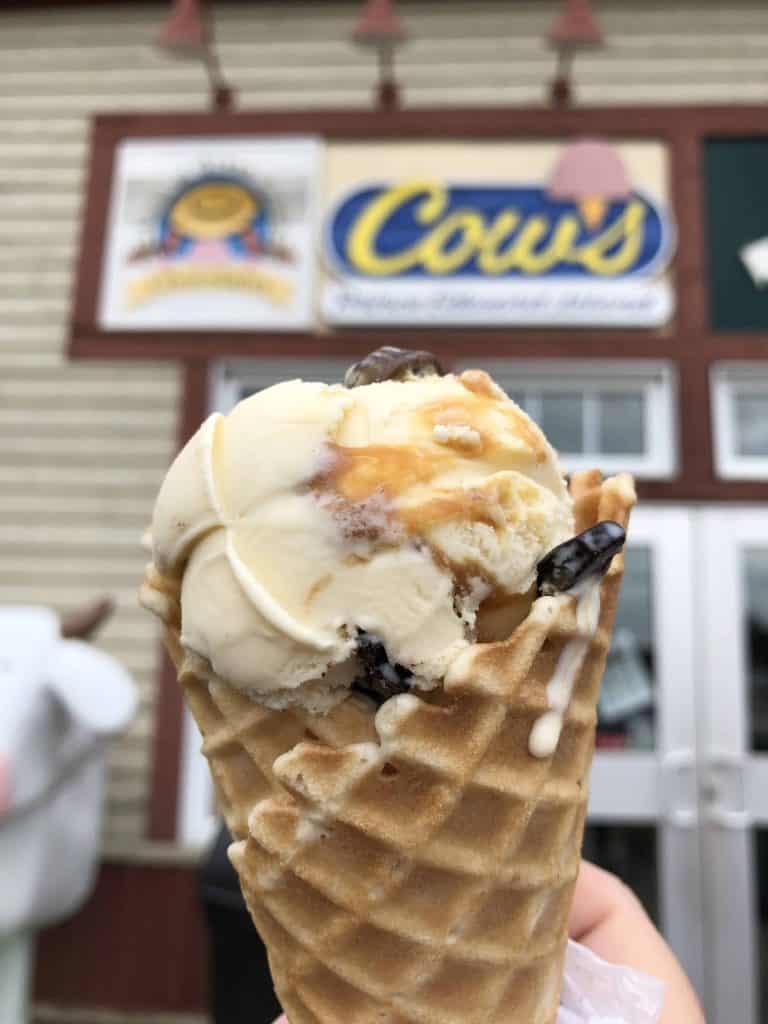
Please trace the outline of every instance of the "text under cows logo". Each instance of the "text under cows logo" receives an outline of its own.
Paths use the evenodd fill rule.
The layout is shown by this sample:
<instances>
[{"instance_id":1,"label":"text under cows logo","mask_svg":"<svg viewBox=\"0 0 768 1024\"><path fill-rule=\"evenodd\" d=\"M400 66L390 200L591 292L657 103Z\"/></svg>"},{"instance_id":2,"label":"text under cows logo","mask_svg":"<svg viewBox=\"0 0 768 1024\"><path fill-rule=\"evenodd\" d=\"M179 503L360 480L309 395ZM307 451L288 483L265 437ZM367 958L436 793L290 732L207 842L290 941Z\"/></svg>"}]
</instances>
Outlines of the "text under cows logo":
<instances>
[{"instance_id":1,"label":"text under cows logo","mask_svg":"<svg viewBox=\"0 0 768 1024\"><path fill-rule=\"evenodd\" d=\"M356 190L344 196L333 211L326 228L326 254L332 278L325 295L325 313L332 322L356 322L620 325L645 326L662 324L671 316L673 301L669 284L663 276L672 252L674 231L668 212L651 198L633 186L621 154L605 142L586 140L569 145L561 153L547 184L450 183L436 180L408 180L378 184Z\"/></svg>"},{"instance_id":2,"label":"text under cows logo","mask_svg":"<svg viewBox=\"0 0 768 1024\"><path fill-rule=\"evenodd\" d=\"M275 240L274 212L266 194L241 175L206 173L183 183L165 202L154 222L152 240L130 251L128 263L131 272L125 285L125 302L132 309L175 291L210 289L250 293L278 306L291 302L292 290L291 277L280 269L293 263L292 250Z\"/></svg>"}]
</instances>

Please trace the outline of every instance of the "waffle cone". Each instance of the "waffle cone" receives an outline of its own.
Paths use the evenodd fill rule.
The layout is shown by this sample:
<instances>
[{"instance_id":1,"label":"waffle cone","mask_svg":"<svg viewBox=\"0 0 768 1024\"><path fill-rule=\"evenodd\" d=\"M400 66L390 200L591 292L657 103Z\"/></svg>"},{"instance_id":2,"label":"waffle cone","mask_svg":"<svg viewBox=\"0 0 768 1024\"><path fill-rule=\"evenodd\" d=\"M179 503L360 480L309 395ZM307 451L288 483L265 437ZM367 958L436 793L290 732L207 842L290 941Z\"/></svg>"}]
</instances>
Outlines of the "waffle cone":
<instances>
[{"instance_id":1,"label":"waffle cone","mask_svg":"<svg viewBox=\"0 0 768 1024\"><path fill-rule=\"evenodd\" d=\"M571 898L578 871L588 793L587 778L593 752L597 701L623 567L619 554L602 581L599 624L595 635L580 634L575 596L540 597L508 641L475 645L456 661L439 692L392 698L373 716L370 703L353 695L325 716L263 708L213 676L208 665L182 651L179 641L178 594L150 569L142 599L167 621L166 642L190 707L198 723L223 812L236 841L229 850L254 922L267 946L276 990L291 1024L553 1024L557 1014ZM529 752L530 729L547 708L546 688L565 645L575 639L585 650L559 742L552 758L533 758ZM576 474L571 483L578 532L605 518L626 525L634 495L630 477L602 480L597 472Z\"/></svg>"}]
</instances>

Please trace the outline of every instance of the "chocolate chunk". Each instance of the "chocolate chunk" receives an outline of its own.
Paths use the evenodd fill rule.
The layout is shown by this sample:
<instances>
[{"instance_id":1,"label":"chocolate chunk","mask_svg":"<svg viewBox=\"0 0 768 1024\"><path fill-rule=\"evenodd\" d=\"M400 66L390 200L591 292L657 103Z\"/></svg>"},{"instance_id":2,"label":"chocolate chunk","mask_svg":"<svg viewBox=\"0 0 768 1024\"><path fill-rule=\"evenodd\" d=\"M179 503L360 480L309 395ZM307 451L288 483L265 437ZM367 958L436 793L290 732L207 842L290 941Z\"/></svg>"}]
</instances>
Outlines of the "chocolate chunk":
<instances>
[{"instance_id":1,"label":"chocolate chunk","mask_svg":"<svg viewBox=\"0 0 768 1024\"><path fill-rule=\"evenodd\" d=\"M344 378L344 387L353 388L387 380L402 379L409 375L421 376L444 375L444 370L435 356L427 351L405 350L390 346L385 346L371 353L359 362L352 365L347 371Z\"/></svg>"},{"instance_id":2,"label":"chocolate chunk","mask_svg":"<svg viewBox=\"0 0 768 1024\"><path fill-rule=\"evenodd\" d=\"M613 521L603 521L554 548L538 563L538 591L540 595L550 595L570 590L590 577L604 575L612 558L624 545L626 536L624 528Z\"/></svg>"},{"instance_id":3,"label":"chocolate chunk","mask_svg":"<svg viewBox=\"0 0 768 1024\"><path fill-rule=\"evenodd\" d=\"M401 665L390 662L384 644L375 634L359 631L358 635L357 654L363 669L363 674L355 679L352 688L367 695L380 705L391 697L409 690L408 680L412 677L412 673Z\"/></svg>"}]
</instances>

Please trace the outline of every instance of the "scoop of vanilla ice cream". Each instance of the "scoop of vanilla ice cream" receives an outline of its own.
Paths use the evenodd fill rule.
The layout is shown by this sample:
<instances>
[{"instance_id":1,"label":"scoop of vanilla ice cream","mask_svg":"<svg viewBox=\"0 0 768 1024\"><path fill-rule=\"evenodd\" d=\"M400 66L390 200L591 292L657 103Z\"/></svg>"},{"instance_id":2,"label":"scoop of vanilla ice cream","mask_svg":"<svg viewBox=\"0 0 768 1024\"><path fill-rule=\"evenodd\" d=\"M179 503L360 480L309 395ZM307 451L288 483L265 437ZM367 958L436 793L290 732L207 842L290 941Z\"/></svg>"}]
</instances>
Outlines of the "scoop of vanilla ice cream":
<instances>
[{"instance_id":1,"label":"scoop of vanilla ice cream","mask_svg":"<svg viewBox=\"0 0 768 1024\"><path fill-rule=\"evenodd\" d=\"M276 706L299 701L316 710L342 697L356 673L355 649L360 630L374 635L384 644L389 660L414 672L413 685L429 687L441 680L452 660L473 641L480 603L526 593L534 586L537 561L574 532L571 504L556 454L533 422L480 370L459 375L417 377L350 388L294 380L271 387L241 402L228 416L212 415L177 457L163 484L154 511L152 531L154 567L164 576L181 580L182 644L208 661L216 674L255 697Z\"/></svg>"}]
</instances>

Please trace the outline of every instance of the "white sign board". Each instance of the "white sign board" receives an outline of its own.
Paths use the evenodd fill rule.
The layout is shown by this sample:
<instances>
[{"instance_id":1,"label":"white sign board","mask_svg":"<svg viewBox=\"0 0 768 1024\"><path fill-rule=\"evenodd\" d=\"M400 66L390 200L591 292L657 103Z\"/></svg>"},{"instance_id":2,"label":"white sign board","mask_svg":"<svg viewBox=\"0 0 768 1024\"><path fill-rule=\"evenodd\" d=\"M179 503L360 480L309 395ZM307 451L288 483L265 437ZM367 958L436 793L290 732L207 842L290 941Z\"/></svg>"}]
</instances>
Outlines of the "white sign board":
<instances>
[{"instance_id":1,"label":"white sign board","mask_svg":"<svg viewBox=\"0 0 768 1024\"><path fill-rule=\"evenodd\" d=\"M101 329L121 330L229 328L247 330L310 328L313 323L321 147L318 140L303 137L235 138L129 139L117 148L108 223L99 322Z\"/></svg>"}]
</instances>

